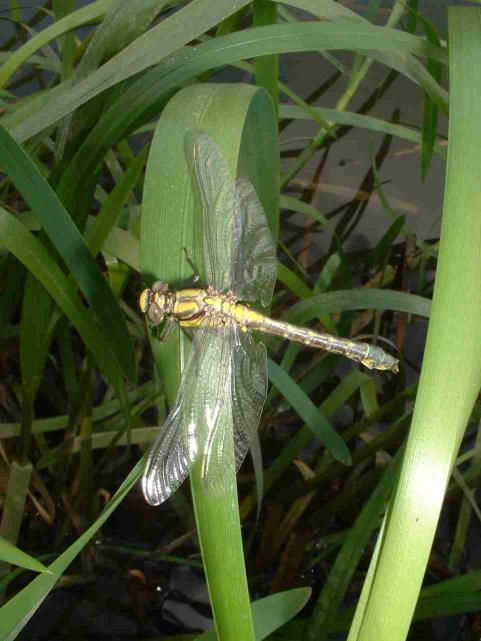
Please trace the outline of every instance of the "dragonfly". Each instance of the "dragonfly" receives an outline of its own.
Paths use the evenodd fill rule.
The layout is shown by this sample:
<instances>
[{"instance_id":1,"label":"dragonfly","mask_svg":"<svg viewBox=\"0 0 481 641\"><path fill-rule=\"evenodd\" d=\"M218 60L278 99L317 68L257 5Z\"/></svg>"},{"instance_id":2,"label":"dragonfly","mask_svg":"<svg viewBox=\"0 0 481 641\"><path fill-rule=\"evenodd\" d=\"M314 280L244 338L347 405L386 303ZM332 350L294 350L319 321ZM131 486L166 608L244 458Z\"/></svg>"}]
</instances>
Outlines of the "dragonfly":
<instances>
[{"instance_id":1,"label":"dragonfly","mask_svg":"<svg viewBox=\"0 0 481 641\"><path fill-rule=\"evenodd\" d=\"M222 491L226 460L231 460L237 472L246 455L260 420L268 385L266 348L263 342L254 339L252 332L269 334L345 356L371 369L398 371L398 360L380 347L316 331L271 318L249 305L255 302L266 308L272 298L276 277L276 250L264 210L251 183L245 179L233 179L217 144L206 133L197 133L187 146L187 159L202 214L203 247L206 287L171 291L167 283L158 280L141 292L139 307L153 326L165 323L164 338L174 323L194 334L175 400L149 454L142 480L143 494L150 505L160 505L186 480L196 460L201 462L200 475L203 490L215 496ZM231 438L225 434L226 419L232 427ZM227 447L233 448L233 456L226 456Z\"/></svg>"}]
</instances>

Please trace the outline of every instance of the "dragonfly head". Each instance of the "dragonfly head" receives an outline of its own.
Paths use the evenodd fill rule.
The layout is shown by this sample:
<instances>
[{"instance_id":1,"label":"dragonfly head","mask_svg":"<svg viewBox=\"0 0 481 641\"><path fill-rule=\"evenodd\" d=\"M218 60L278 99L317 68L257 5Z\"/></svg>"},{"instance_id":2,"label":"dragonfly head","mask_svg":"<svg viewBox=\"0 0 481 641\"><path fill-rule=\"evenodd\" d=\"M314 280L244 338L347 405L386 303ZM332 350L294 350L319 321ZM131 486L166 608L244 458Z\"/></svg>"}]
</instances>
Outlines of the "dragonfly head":
<instances>
[{"instance_id":1,"label":"dragonfly head","mask_svg":"<svg viewBox=\"0 0 481 641\"><path fill-rule=\"evenodd\" d=\"M155 281L151 287L144 289L139 298L139 305L142 312L146 314L151 323L158 326L163 321L166 314L168 288L167 284L161 281Z\"/></svg>"}]
</instances>

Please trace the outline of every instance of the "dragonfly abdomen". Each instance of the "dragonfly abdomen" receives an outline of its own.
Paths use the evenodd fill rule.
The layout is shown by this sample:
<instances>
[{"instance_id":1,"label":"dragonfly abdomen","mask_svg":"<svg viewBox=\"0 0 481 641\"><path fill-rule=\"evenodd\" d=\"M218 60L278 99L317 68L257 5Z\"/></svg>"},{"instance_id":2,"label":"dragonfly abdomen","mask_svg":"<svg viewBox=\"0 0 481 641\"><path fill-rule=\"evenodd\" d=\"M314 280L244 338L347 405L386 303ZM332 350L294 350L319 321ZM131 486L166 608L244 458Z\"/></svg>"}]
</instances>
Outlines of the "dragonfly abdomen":
<instances>
[{"instance_id":1,"label":"dragonfly abdomen","mask_svg":"<svg viewBox=\"0 0 481 641\"><path fill-rule=\"evenodd\" d=\"M325 333L319 332L267 317L259 315L253 322L246 322L249 328L283 337L288 340L302 343L308 346L323 349L330 352L340 354L362 364L371 369L390 370L394 372L398 372L398 360L377 346L366 343L338 337Z\"/></svg>"}]
</instances>

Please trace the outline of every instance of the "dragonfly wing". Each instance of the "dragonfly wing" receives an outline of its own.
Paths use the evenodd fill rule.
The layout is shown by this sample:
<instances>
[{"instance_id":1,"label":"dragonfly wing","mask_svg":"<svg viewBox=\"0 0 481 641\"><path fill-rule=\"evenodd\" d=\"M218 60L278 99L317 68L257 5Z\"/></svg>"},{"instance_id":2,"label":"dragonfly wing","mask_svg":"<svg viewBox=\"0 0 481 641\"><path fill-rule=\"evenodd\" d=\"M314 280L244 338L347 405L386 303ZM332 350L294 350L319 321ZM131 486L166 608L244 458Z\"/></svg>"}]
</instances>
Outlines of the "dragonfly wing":
<instances>
[{"instance_id":1,"label":"dragonfly wing","mask_svg":"<svg viewBox=\"0 0 481 641\"><path fill-rule=\"evenodd\" d=\"M233 375L231 381L232 413L234 425L234 446L236 470L239 469L246 455L259 423L266 398L268 385L267 356L265 345L261 342L255 342L250 332L243 332L236 327L236 344L233 353Z\"/></svg>"},{"instance_id":2,"label":"dragonfly wing","mask_svg":"<svg viewBox=\"0 0 481 641\"><path fill-rule=\"evenodd\" d=\"M202 465L201 476L204 489L208 494L216 496L225 485L225 472L228 467L233 471L237 471L245 457L259 422L267 392L267 359L265 346L261 343L255 343L250 333L243 333L236 324L224 327L222 340L230 347L224 351L225 358L229 357L230 363L223 366L224 373L229 373L227 383L228 387L224 392L224 399L215 428L211 433Z\"/></svg>"},{"instance_id":3,"label":"dragonfly wing","mask_svg":"<svg viewBox=\"0 0 481 641\"><path fill-rule=\"evenodd\" d=\"M276 256L275 247L263 208L252 185L245 179L235 181L231 176L227 164L214 140L206 134L201 133L193 137L189 146L190 164L195 175L196 190L200 195L203 218L203 235L204 257L207 282L219 292L232 291L239 299L250 301L259 300L265 306L271 299L276 277Z\"/></svg>"},{"instance_id":4,"label":"dragonfly wing","mask_svg":"<svg viewBox=\"0 0 481 641\"><path fill-rule=\"evenodd\" d=\"M218 327L216 339L217 345L216 353L217 363L216 371L212 371L212 376L220 379L217 391L219 398L216 406L218 411L206 438L200 472L203 489L208 495L216 497L222 494L226 487L226 469L234 470L232 439L233 428L232 413L231 383L233 374L233 351L235 347L235 337L237 330L237 326L229 324Z\"/></svg>"},{"instance_id":5,"label":"dragonfly wing","mask_svg":"<svg viewBox=\"0 0 481 641\"><path fill-rule=\"evenodd\" d=\"M214 431L225 404L224 399L231 359L228 353L231 345L223 340L223 334L218 332L214 319L208 317L205 324L198 329L195 335L182 377L177 396L165 423L150 452L142 480L143 493L148 503L158 505L166 500L182 483L188 475L193 463L203 455L210 442L210 435Z\"/></svg>"},{"instance_id":6,"label":"dragonfly wing","mask_svg":"<svg viewBox=\"0 0 481 641\"><path fill-rule=\"evenodd\" d=\"M201 133L192 138L188 150L190 157L190 163L196 178L195 187L200 197L202 209L203 237L203 249L207 283L221 293L230 289L232 280L231 274L233 233L233 216L236 194L235 183L229 172L228 166L215 142L206 134Z\"/></svg>"},{"instance_id":7,"label":"dragonfly wing","mask_svg":"<svg viewBox=\"0 0 481 641\"><path fill-rule=\"evenodd\" d=\"M242 300L250 301L259 300L264 307L270 302L273 293L277 272L276 250L263 208L251 183L244 179L240 179L236 181L236 192L233 229L234 233L233 274L231 290Z\"/></svg>"}]
</instances>

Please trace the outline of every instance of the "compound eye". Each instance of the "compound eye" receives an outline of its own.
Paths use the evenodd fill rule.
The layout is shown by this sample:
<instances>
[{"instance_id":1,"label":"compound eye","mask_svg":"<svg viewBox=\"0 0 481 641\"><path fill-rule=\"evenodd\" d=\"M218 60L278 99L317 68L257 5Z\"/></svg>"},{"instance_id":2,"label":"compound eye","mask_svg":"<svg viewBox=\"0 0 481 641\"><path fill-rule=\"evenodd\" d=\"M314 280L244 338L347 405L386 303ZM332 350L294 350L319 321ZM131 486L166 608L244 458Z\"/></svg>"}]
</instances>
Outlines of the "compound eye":
<instances>
[{"instance_id":1,"label":"compound eye","mask_svg":"<svg viewBox=\"0 0 481 641\"><path fill-rule=\"evenodd\" d=\"M167 292L168 288L167 284L163 281L157 280L152 284L151 289L152 291L156 293L163 294Z\"/></svg>"},{"instance_id":2,"label":"compound eye","mask_svg":"<svg viewBox=\"0 0 481 641\"><path fill-rule=\"evenodd\" d=\"M157 304L153 303L149 307L147 311L147 315L149 319L152 323L156 325L160 324L163 320L164 316L160 308Z\"/></svg>"}]
</instances>

